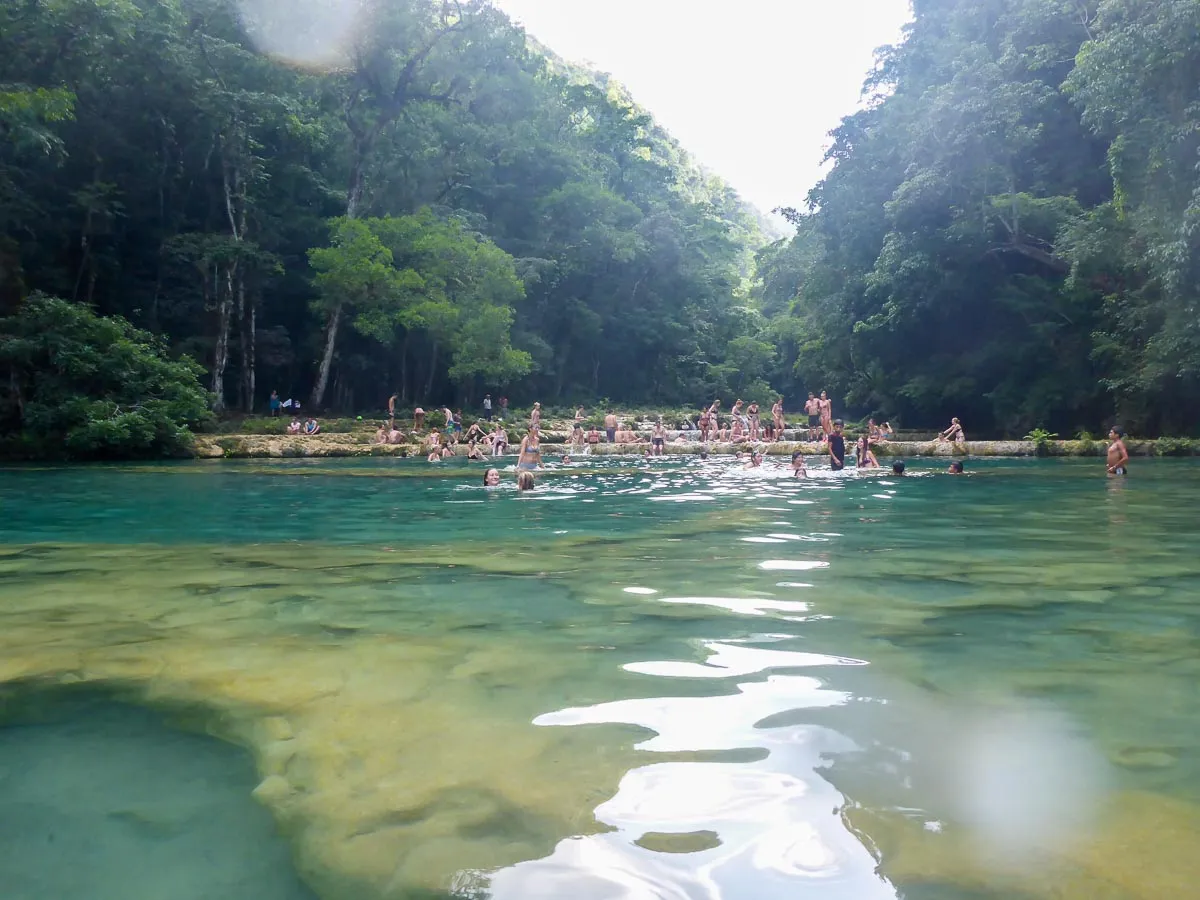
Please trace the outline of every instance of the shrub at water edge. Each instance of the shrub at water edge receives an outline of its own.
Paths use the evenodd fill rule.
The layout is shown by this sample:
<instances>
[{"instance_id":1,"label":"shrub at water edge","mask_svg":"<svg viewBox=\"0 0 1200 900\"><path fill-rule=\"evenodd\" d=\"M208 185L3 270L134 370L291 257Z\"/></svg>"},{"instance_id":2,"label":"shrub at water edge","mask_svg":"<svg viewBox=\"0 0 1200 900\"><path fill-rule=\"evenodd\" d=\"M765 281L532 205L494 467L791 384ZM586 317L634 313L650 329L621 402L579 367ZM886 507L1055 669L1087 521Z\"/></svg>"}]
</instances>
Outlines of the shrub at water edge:
<instances>
[{"instance_id":1,"label":"shrub at water edge","mask_svg":"<svg viewBox=\"0 0 1200 900\"><path fill-rule=\"evenodd\" d=\"M190 359L171 360L162 341L119 317L100 317L85 306L36 293L27 299L15 314L0 320L0 363L8 378L8 390L0 400L0 449L5 455L27 458L110 459L188 455L192 445L191 429L207 423L211 417L208 396L197 380L204 370Z\"/></svg>"}]
</instances>

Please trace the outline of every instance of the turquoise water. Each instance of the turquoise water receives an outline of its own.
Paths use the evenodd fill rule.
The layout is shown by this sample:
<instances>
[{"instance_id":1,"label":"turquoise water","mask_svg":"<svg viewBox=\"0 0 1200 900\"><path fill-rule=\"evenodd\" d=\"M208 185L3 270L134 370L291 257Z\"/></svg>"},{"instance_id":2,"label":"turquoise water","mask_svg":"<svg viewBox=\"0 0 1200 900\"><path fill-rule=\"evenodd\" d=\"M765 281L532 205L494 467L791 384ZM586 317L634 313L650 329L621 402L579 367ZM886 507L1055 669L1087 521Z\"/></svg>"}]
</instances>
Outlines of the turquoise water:
<instances>
[{"instance_id":1,"label":"turquoise water","mask_svg":"<svg viewBox=\"0 0 1200 900\"><path fill-rule=\"evenodd\" d=\"M966 479L943 475L944 463L913 461L907 476L818 473L796 482L778 462L747 472L731 459L644 462L607 458L545 472L534 494L481 487L482 468L396 460L290 461L3 470L0 474L0 717L0 819L55 817L55 828L87 830L96 817L125 826L128 784L95 770L95 795L70 789L93 773L96 740L118 766L161 756L155 816L171 822L171 855L153 828L127 830L89 853L47 842L0 859L0 885L17 876L62 898L119 895L132 868L151 863L202 895L219 884L252 885L250 896L302 897L293 870L321 897L856 898L1182 897L1200 875L1191 851L1200 837L1200 515L1200 466L1190 461L1138 461L1128 479L1106 479L1097 460L972 460ZM293 868L272 863L253 870L194 814L193 765L222 790L223 815L247 825L236 843L274 861L287 845ZM51 740L58 768L31 801L12 774ZM70 716L34 728L28 721L49 688L82 694ZM147 709L171 726L129 728L125 746L106 739L109 718ZM66 862L88 868L91 889L66 889L57 881ZM219 760L201 732L246 749ZM265 807L275 831L252 824ZM75 729L48 739L38 728Z\"/></svg>"}]
</instances>

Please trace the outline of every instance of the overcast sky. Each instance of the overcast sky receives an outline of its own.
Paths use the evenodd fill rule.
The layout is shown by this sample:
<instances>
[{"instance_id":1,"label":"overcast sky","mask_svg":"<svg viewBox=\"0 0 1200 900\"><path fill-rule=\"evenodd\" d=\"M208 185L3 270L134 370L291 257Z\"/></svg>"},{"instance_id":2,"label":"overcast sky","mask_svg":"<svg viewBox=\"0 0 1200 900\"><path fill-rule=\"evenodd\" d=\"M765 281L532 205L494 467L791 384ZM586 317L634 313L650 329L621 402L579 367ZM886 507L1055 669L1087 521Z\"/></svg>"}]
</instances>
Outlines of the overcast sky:
<instances>
[{"instance_id":1,"label":"overcast sky","mask_svg":"<svg viewBox=\"0 0 1200 900\"><path fill-rule=\"evenodd\" d=\"M779 206L801 206L809 188L819 179L829 131L859 106L862 82L872 66L874 49L895 42L911 16L908 0L495 0L496 4L559 55L610 73L703 165L725 178L748 200L765 212Z\"/></svg>"}]
</instances>

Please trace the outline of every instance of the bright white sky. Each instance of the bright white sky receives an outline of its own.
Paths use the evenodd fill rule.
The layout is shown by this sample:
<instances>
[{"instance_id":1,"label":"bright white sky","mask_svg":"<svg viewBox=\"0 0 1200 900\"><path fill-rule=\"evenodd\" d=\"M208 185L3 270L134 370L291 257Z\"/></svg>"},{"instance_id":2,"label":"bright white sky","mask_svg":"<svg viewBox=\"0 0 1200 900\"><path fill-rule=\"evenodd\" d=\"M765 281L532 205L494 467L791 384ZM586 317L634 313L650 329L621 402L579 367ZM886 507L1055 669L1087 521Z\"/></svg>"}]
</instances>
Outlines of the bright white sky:
<instances>
[{"instance_id":1,"label":"bright white sky","mask_svg":"<svg viewBox=\"0 0 1200 900\"><path fill-rule=\"evenodd\" d=\"M494 0L497 5L560 56L612 74L704 166L725 178L748 200L765 212L780 206L802 207L807 192L822 175L821 158L829 143L828 132L860 105L860 90L878 46L895 43L912 15L908 0Z\"/></svg>"}]
</instances>

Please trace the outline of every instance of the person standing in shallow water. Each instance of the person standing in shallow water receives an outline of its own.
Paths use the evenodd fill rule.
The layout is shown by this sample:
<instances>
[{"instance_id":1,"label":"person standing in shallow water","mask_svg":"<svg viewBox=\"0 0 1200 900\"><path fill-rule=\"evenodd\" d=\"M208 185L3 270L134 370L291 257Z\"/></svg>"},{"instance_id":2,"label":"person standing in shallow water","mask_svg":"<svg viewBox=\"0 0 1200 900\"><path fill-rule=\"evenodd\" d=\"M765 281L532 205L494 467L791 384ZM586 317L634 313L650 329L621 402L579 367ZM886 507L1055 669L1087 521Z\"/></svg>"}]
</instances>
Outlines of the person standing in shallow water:
<instances>
[{"instance_id":1,"label":"person standing in shallow water","mask_svg":"<svg viewBox=\"0 0 1200 900\"><path fill-rule=\"evenodd\" d=\"M846 448L842 422L840 419L832 423L832 431L829 436L828 447L831 469L836 472L844 469Z\"/></svg>"},{"instance_id":2,"label":"person standing in shallow water","mask_svg":"<svg viewBox=\"0 0 1200 900\"><path fill-rule=\"evenodd\" d=\"M1120 427L1114 426L1110 429L1109 437L1112 442L1107 449L1107 474L1122 476L1127 475L1127 466L1129 459L1129 455L1123 440L1125 433Z\"/></svg>"}]
</instances>

